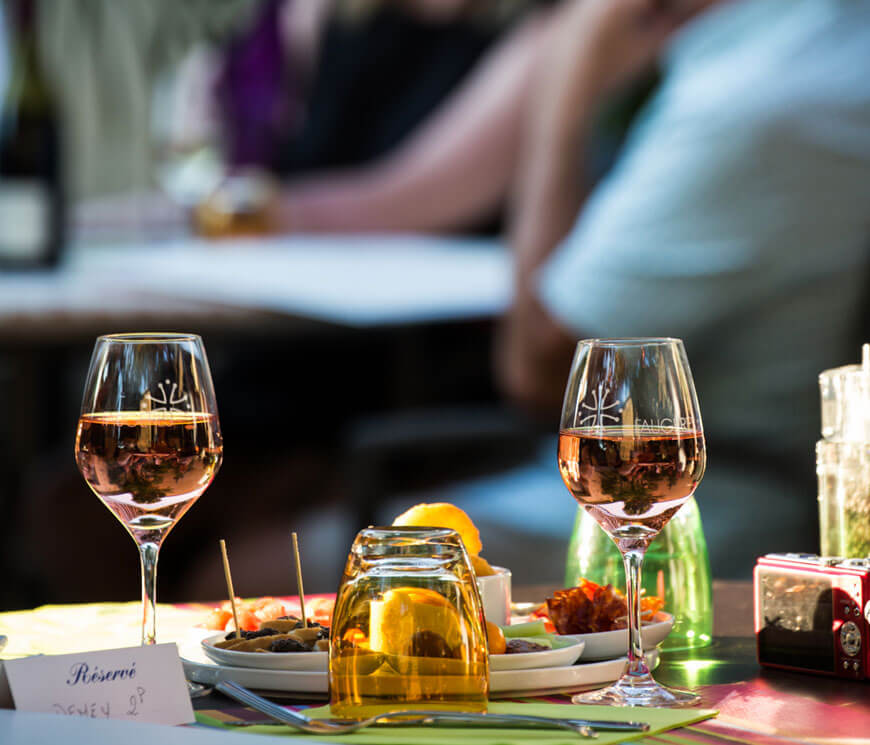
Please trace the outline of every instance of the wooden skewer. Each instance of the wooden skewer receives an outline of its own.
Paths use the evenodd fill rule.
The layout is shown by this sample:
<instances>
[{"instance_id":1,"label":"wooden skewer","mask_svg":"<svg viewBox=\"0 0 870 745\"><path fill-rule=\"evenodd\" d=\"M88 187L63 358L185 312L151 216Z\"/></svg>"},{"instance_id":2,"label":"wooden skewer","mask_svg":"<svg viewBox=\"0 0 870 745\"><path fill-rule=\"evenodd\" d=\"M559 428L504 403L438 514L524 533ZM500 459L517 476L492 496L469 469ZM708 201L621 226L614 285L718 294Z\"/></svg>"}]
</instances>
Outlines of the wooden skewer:
<instances>
[{"instance_id":1,"label":"wooden skewer","mask_svg":"<svg viewBox=\"0 0 870 745\"><path fill-rule=\"evenodd\" d=\"M303 623L303 627L307 628L307 619L305 609L305 602L301 566L300 554L298 544L298 536L294 530L291 535L295 564L297 577L298 594L300 599L300 606Z\"/></svg>"},{"instance_id":2,"label":"wooden skewer","mask_svg":"<svg viewBox=\"0 0 870 745\"><path fill-rule=\"evenodd\" d=\"M227 587L231 604L236 631L236 638L241 638L241 629L239 624L238 615L230 569L227 553L225 540L221 538L219 542L221 550L223 565Z\"/></svg>"}]
</instances>

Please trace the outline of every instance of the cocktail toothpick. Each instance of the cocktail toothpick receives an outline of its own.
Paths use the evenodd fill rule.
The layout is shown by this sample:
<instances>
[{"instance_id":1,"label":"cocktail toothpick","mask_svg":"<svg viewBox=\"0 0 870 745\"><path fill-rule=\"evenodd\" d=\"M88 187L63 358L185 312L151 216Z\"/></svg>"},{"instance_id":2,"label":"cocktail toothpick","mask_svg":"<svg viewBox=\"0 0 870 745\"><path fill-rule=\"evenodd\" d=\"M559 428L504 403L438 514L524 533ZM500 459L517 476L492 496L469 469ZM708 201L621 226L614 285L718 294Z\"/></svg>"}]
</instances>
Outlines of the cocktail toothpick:
<instances>
[{"instance_id":1,"label":"cocktail toothpick","mask_svg":"<svg viewBox=\"0 0 870 745\"><path fill-rule=\"evenodd\" d=\"M222 555L222 559L226 582L236 630L236 638L241 638L241 629L239 623L234 591L228 559L225 540L221 538L219 542Z\"/></svg>"},{"instance_id":2,"label":"cocktail toothpick","mask_svg":"<svg viewBox=\"0 0 870 745\"><path fill-rule=\"evenodd\" d=\"M300 554L298 546L298 539L297 534L294 530L291 535L297 578L298 593L300 601L300 606L303 623L303 627L307 628L307 619L305 609L305 602L302 575Z\"/></svg>"}]
</instances>

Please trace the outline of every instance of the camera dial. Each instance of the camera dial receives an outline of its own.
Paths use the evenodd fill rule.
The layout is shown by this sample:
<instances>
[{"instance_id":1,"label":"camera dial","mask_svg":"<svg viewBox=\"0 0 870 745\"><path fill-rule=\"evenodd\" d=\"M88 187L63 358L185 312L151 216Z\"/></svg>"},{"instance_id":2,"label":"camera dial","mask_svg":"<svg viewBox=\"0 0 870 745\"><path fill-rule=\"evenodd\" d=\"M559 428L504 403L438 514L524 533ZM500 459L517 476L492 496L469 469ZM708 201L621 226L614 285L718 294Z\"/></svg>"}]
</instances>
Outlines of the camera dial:
<instances>
[{"instance_id":1,"label":"camera dial","mask_svg":"<svg viewBox=\"0 0 870 745\"><path fill-rule=\"evenodd\" d=\"M841 626L839 634L840 643L844 653L850 657L854 657L860 652L861 646L861 632L858 626L852 621L847 621Z\"/></svg>"}]
</instances>

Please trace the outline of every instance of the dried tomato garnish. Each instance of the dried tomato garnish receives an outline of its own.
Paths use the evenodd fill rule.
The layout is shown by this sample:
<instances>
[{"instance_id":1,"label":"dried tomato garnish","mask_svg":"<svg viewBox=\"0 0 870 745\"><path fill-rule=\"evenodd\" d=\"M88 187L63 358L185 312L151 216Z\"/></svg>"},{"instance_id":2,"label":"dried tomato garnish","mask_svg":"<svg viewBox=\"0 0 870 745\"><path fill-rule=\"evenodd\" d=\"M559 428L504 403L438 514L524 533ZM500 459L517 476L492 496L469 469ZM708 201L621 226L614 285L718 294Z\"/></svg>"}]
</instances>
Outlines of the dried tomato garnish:
<instances>
[{"instance_id":1,"label":"dried tomato garnish","mask_svg":"<svg viewBox=\"0 0 870 745\"><path fill-rule=\"evenodd\" d=\"M547 599L548 614L558 634L574 634L607 631L618 628L627 615L627 605L622 595L610 585L601 586L583 579L578 587L555 591L553 597Z\"/></svg>"}]
</instances>

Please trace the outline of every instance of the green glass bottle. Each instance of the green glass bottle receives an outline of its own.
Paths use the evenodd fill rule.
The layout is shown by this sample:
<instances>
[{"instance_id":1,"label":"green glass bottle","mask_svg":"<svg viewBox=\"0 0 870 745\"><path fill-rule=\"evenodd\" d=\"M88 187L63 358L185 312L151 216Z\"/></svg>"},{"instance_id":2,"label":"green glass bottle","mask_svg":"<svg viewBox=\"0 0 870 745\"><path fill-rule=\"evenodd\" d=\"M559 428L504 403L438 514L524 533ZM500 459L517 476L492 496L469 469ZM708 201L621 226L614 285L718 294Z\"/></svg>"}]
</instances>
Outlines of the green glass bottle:
<instances>
[{"instance_id":1,"label":"green glass bottle","mask_svg":"<svg viewBox=\"0 0 870 745\"><path fill-rule=\"evenodd\" d=\"M646 595L657 595L664 598L666 611L675 616L674 628L663 644L664 649L683 649L708 645L712 640L713 617L711 572L706 544L697 503L692 497L676 514L650 545L643 564L642 585ZM625 579L622 559L616 546L591 516L581 508L577 513L566 562L566 586L576 586L582 577L600 584L610 584L625 592Z\"/></svg>"}]
</instances>

